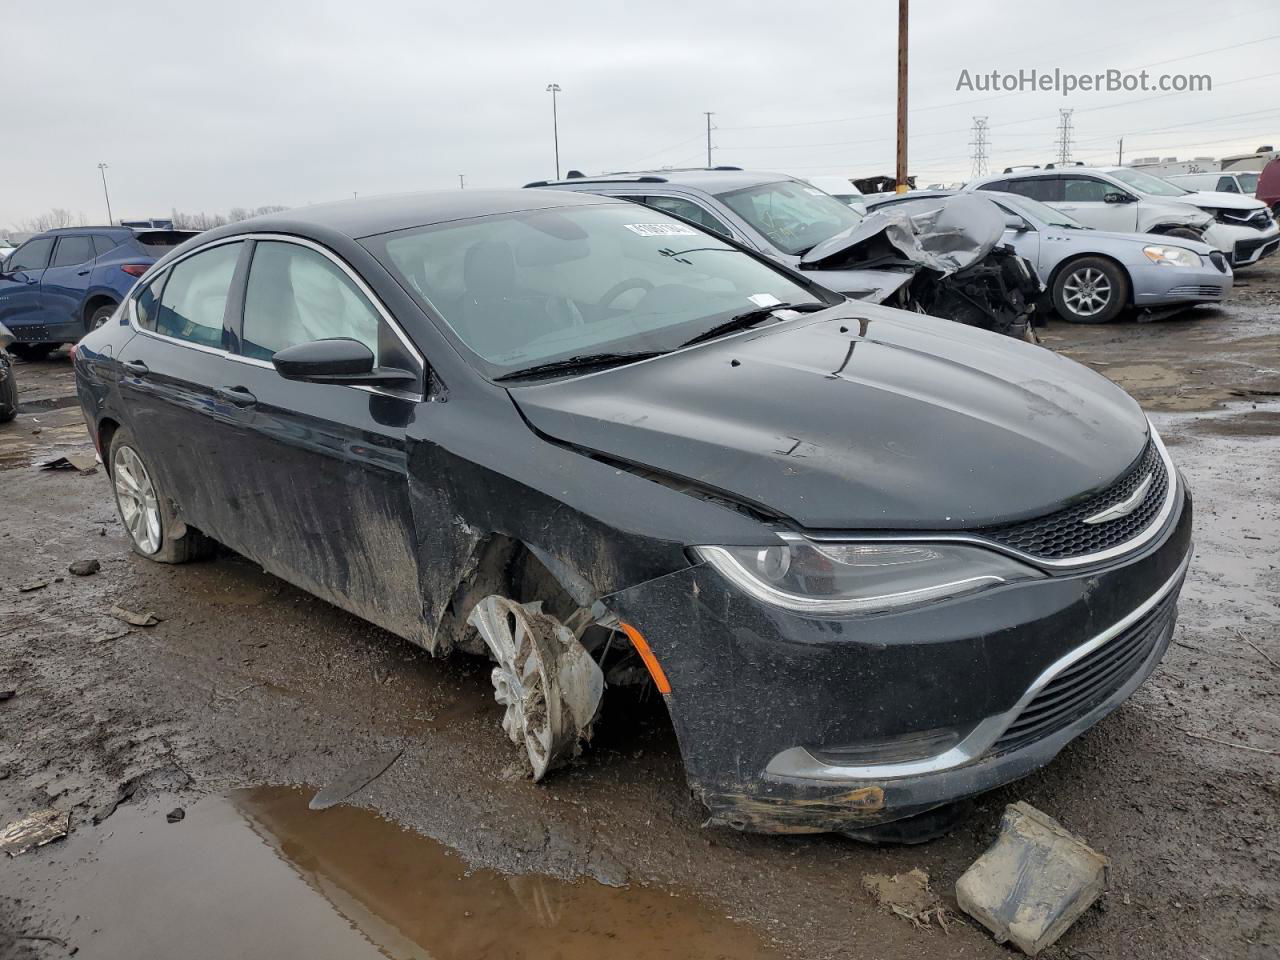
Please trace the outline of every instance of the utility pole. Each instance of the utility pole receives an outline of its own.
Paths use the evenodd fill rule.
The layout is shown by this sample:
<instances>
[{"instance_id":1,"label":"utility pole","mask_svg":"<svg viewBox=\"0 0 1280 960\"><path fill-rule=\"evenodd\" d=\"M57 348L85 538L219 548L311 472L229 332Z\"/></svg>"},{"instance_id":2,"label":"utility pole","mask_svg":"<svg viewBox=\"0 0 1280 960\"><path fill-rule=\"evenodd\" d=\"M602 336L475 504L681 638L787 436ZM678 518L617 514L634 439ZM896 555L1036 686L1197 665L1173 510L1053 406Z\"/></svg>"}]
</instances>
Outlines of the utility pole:
<instances>
[{"instance_id":1,"label":"utility pole","mask_svg":"<svg viewBox=\"0 0 1280 960\"><path fill-rule=\"evenodd\" d=\"M551 83L546 86L546 91L551 93L553 105L553 132L555 155L555 160L556 180L560 180L560 162L558 144L558 126L557 103L557 94L562 91L558 83Z\"/></svg>"},{"instance_id":2,"label":"utility pole","mask_svg":"<svg viewBox=\"0 0 1280 960\"><path fill-rule=\"evenodd\" d=\"M896 192L903 193L909 191L907 150L908 130L907 110L908 96L908 0L898 0L899 15L898 28L897 126Z\"/></svg>"},{"instance_id":3,"label":"utility pole","mask_svg":"<svg viewBox=\"0 0 1280 960\"><path fill-rule=\"evenodd\" d=\"M109 165L104 162L100 162L96 165L100 171L102 179L104 191L104 196L108 213L107 224L112 225L113 221L105 172Z\"/></svg>"},{"instance_id":4,"label":"utility pole","mask_svg":"<svg viewBox=\"0 0 1280 960\"><path fill-rule=\"evenodd\" d=\"M1058 165L1065 165L1071 160L1072 152L1072 134L1073 130L1072 119L1073 110L1068 108L1060 109L1059 138L1058 143Z\"/></svg>"},{"instance_id":5,"label":"utility pole","mask_svg":"<svg viewBox=\"0 0 1280 960\"><path fill-rule=\"evenodd\" d=\"M714 112L704 111L706 119L707 168L710 169L712 165L712 142L711 137L712 125L711 118Z\"/></svg>"},{"instance_id":6,"label":"utility pole","mask_svg":"<svg viewBox=\"0 0 1280 960\"><path fill-rule=\"evenodd\" d=\"M972 169L971 176L975 178L984 177L987 173L988 143L986 138L988 127L988 116L978 117L973 117L972 139L970 143L972 149Z\"/></svg>"},{"instance_id":7,"label":"utility pole","mask_svg":"<svg viewBox=\"0 0 1280 960\"><path fill-rule=\"evenodd\" d=\"M1123 136L1119 138L1117 162L1118 167L1123 165L1123 150L1124 138Z\"/></svg>"},{"instance_id":8,"label":"utility pole","mask_svg":"<svg viewBox=\"0 0 1280 960\"><path fill-rule=\"evenodd\" d=\"M465 189L465 183L464 174L459 174L458 177L459 177L460 189Z\"/></svg>"}]
</instances>

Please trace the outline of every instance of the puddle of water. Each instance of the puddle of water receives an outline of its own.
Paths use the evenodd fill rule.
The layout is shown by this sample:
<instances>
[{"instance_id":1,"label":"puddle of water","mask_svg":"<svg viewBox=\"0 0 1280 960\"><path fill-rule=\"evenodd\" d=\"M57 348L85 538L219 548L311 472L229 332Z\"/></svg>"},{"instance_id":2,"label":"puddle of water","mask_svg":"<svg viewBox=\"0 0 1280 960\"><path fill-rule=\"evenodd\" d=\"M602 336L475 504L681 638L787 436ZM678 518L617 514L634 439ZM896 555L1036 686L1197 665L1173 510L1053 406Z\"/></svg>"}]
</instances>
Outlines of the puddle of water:
<instances>
[{"instance_id":1,"label":"puddle of water","mask_svg":"<svg viewBox=\"0 0 1280 960\"><path fill-rule=\"evenodd\" d=\"M69 930L68 940L84 957L131 960L144 956L180 956L185 960L247 956L305 957L309 960L535 958L597 960L601 957L763 959L781 956L754 933L696 899L650 888L613 889L591 881L566 882L539 876L506 876L489 870L472 870L450 849L362 810L343 806L315 812L306 807L312 792L286 788L261 788L201 800L188 809L184 821L169 825L164 815L174 804L158 801L122 806L101 828L78 831L44 863L32 857L21 868L54 870L57 902L68 918L49 926Z\"/></svg>"}]
</instances>

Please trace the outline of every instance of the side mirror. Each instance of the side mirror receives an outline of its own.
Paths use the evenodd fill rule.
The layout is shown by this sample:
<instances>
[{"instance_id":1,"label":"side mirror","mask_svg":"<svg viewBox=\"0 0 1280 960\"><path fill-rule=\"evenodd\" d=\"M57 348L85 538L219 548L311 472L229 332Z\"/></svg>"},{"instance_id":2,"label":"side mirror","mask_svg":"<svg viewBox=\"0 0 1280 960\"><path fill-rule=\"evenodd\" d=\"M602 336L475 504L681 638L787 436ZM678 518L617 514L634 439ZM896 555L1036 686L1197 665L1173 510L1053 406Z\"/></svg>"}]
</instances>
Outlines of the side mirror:
<instances>
[{"instance_id":1,"label":"side mirror","mask_svg":"<svg viewBox=\"0 0 1280 960\"><path fill-rule=\"evenodd\" d=\"M1104 202L1108 204L1125 204L1134 202L1135 198L1125 193L1109 192L1104 195Z\"/></svg>"},{"instance_id":2,"label":"side mirror","mask_svg":"<svg viewBox=\"0 0 1280 960\"><path fill-rule=\"evenodd\" d=\"M307 342L288 347L274 354L271 361L280 376L289 380L320 383L375 386L408 387L415 383L417 377L411 372L395 368L375 367L373 352L364 344L350 338L335 338Z\"/></svg>"},{"instance_id":3,"label":"side mirror","mask_svg":"<svg viewBox=\"0 0 1280 960\"><path fill-rule=\"evenodd\" d=\"M1018 232L1024 232L1030 228L1024 219L1016 215L1007 215L1005 218L1005 225L1006 229L1011 229Z\"/></svg>"}]
</instances>

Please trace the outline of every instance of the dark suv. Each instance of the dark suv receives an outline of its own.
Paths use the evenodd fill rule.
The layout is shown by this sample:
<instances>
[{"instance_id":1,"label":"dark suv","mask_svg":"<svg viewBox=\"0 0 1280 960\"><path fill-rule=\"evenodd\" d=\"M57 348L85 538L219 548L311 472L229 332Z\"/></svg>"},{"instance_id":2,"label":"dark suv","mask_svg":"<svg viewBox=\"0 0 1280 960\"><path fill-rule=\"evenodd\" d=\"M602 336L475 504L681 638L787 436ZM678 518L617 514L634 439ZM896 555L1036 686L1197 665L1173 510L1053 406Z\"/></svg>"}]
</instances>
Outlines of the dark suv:
<instances>
[{"instance_id":1,"label":"dark suv","mask_svg":"<svg viewBox=\"0 0 1280 960\"><path fill-rule=\"evenodd\" d=\"M84 333L104 323L147 268L171 249L197 235L194 231L116 227L76 227L51 230L27 240L0 264L0 320L15 336L10 351L28 360L44 356L61 343L77 341Z\"/></svg>"}]
</instances>

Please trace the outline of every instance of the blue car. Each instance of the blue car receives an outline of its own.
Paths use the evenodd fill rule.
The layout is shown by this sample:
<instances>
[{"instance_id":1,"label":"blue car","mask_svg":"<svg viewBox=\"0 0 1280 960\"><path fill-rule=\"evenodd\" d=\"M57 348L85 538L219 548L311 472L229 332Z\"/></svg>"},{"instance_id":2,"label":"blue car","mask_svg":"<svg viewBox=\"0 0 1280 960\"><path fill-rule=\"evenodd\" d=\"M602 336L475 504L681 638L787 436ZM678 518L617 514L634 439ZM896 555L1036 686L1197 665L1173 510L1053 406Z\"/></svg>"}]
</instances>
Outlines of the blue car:
<instances>
[{"instance_id":1,"label":"blue car","mask_svg":"<svg viewBox=\"0 0 1280 960\"><path fill-rule=\"evenodd\" d=\"M0 321L13 335L12 353L25 359L39 359L64 342L73 342L108 319L136 281L154 261L197 234L193 231L116 227L77 227L49 230L21 244L0 266Z\"/></svg>"}]
</instances>

